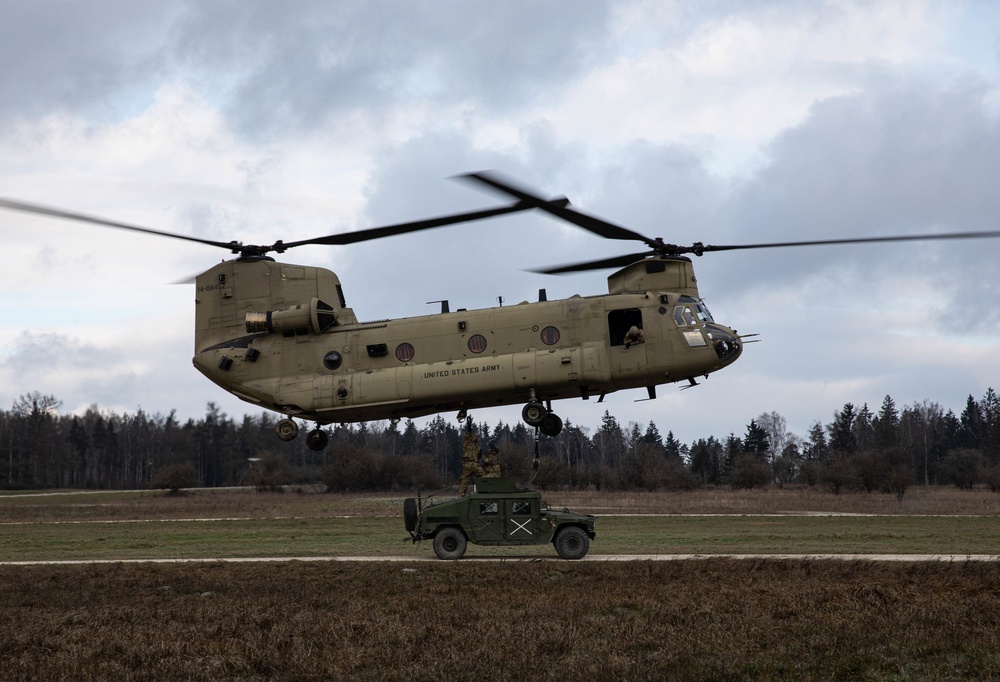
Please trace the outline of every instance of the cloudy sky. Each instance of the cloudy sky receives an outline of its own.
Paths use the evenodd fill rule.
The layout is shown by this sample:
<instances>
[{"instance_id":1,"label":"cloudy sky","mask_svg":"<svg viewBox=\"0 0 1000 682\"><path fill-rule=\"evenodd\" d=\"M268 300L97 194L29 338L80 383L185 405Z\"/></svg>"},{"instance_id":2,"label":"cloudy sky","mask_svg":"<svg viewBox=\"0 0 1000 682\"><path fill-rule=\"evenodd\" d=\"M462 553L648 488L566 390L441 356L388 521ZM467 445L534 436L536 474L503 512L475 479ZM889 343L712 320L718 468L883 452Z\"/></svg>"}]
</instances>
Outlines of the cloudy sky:
<instances>
[{"instance_id":1,"label":"cloudy sky","mask_svg":"<svg viewBox=\"0 0 1000 682\"><path fill-rule=\"evenodd\" d=\"M496 205L506 201L450 176L494 168L549 196L566 195L577 208L669 242L739 243L1000 229L1000 8L989 2L676 2L647 0L524 2L182 2L0 0L0 195L205 238L262 243L294 240ZM736 364L690 390L661 386L657 401L635 402L645 391L615 393L604 402L564 401L557 412L584 426L597 426L606 408L623 423L653 421L682 440L744 432L752 417L776 410L800 436L849 401L876 409L888 393L900 407L929 399L960 412L967 397L1000 385L1000 240L719 253L695 259L701 292L719 322L761 337ZM99 408L201 417L211 400L234 418L254 409L221 391L192 368L193 285L173 285L228 255L211 247L3 211L0 221L5 267L0 308L0 406L32 390L56 396L65 412ZM302 247L282 259L336 270L361 320L429 314L428 301L449 298L453 307L477 308L534 298L543 286L550 298L605 293L608 271L557 277L525 270L632 251L540 214L523 214L348 247ZM475 413L479 421L516 420L519 407Z\"/></svg>"}]
</instances>

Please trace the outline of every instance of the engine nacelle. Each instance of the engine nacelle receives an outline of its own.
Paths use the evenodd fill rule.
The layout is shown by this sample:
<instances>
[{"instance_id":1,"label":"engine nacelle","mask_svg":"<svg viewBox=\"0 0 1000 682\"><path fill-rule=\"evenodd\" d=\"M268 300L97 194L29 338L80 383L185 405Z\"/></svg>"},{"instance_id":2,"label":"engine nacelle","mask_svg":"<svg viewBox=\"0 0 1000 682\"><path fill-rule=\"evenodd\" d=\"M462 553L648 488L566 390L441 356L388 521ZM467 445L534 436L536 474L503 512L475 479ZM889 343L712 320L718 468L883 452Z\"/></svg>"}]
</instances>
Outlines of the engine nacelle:
<instances>
[{"instance_id":1,"label":"engine nacelle","mask_svg":"<svg viewBox=\"0 0 1000 682\"><path fill-rule=\"evenodd\" d=\"M314 297L308 305L302 304L276 311L258 312L246 312L246 329L248 333L252 333L282 331L286 336L299 335L308 333L321 334L330 328L338 324L336 312L334 308L320 299Z\"/></svg>"}]
</instances>

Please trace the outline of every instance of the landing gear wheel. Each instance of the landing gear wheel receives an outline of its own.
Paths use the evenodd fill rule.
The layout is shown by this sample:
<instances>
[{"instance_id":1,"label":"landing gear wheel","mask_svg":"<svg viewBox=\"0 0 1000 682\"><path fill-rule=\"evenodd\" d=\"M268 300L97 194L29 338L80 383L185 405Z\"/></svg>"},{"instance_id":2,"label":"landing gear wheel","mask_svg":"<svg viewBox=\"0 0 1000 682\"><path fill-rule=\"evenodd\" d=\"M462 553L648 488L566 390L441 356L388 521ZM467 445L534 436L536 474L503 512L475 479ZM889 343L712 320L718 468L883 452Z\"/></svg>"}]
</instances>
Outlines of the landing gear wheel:
<instances>
[{"instance_id":1,"label":"landing gear wheel","mask_svg":"<svg viewBox=\"0 0 1000 682\"><path fill-rule=\"evenodd\" d=\"M307 446L314 451L322 451L327 446L328 440L328 434L324 431L318 428L309 432L306 438Z\"/></svg>"},{"instance_id":2,"label":"landing gear wheel","mask_svg":"<svg viewBox=\"0 0 1000 682\"><path fill-rule=\"evenodd\" d=\"M525 405L522 411L522 419L529 425L535 427L539 426L542 422L548 412L542 404L536 401L531 401Z\"/></svg>"},{"instance_id":3,"label":"landing gear wheel","mask_svg":"<svg viewBox=\"0 0 1000 682\"><path fill-rule=\"evenodd\" d=\"M459 559L464 555L467 545L467 540L463 532L459 529L453 526L449 526L439 530L435 536L433 545L435 553L440 559L447 560L455 560Z\"/></svg>"},{"instance_id":4,"label":"landing gear wheel","mask_svg":"<svg viewBox=\"0 0 1000 682\"><path fill-rule=\"evenodd\" d=\"M550 412L543 417L543 418L539 426L542 433L550 437L555 437L560 433L563 427L563 423L560 417Z\"/></svg>"},{"instance_id":5,"label":"landing gear wheel","mask_svg":"<svg viewBox=\"0 0 1000 682\"><path fill-rule=\"evenodd\" d=\"M560 530L557 534L554 540L555 549L561 558L569 560L575 560L582 559L587 553L589 549L589 538L585 531L576 526L568 526Z\"/></svg>"},{"instance_id":6,"label":"landing gear wheel","mask_svg":"<svg viewBox=\"0 0 1000 682\"><path fill-rule=\"evenodd\" d=\"M299 429L298 425L292 419L282 419L275 425L275 430L280 440L285 441L292 441L297 437Z\"/></svg>"}]
</instances>

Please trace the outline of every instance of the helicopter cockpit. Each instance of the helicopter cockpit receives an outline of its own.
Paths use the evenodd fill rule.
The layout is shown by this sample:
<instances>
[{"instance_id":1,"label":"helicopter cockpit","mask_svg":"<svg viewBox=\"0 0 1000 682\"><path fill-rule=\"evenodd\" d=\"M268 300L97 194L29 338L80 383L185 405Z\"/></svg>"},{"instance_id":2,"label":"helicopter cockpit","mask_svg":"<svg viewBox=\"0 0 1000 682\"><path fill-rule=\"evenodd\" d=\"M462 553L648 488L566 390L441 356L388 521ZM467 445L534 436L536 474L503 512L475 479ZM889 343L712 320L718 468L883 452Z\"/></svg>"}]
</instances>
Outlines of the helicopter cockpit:
<instances>
[{"instance_id":1,"label":"helicopter cockpit","mask_svg":"<svg viewBox=\"0 0 1000 682\"><path fill-rule=\"evenodd\" d=\"M698 322L705 323L709 323L714 322L712 315L703 301L687 295L683 295L678 298L677 304L674 310L674 317L675 321L679 327L689 327L698 326Z\"/></svg>"},{"instance_id":2,"label":"helicopter cockpit","mask_svg":"<svg viewBox=\"0 0 1000 682\"><path fill-rule=\"evenodd\" d=\"M716 323L705 303L699 299L687 295L683 295L678 298L677 304L674 309L674 318L689 346L693 347L711 344L720 359L724 359L732 355L739 350L739 345L736 335ZM704 333L704 337L698 329L700 327Z\"/></svg>"}]
</instances>

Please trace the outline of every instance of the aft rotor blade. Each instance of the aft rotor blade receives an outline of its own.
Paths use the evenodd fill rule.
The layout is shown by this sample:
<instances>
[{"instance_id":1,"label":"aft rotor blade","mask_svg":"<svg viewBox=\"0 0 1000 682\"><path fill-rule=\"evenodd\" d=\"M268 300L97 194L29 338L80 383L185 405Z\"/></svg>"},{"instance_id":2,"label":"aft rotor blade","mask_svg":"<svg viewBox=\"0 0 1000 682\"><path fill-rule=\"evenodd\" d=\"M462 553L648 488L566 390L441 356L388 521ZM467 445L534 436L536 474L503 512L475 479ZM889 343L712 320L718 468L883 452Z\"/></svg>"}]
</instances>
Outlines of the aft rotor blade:
<instances>
[{"instance_id":1,"label":"aft rotor blade","mask_svg":"<svg viewBox=\"0 0 1000 682\"><path fill-rule=\"evenodd\" d=\"M41 205L4 199L0 199L0 207L34 214L71 220L148 234L195 242L225 248L239 254L242 245L236 242L220 242L196 237L137 226Z\"/></svg>"},{"instance_id":2,"label":"aft rotor blade","mask_svg":"<svg viewBox=\"0 0 1000 682\"><path fill-rule=\"evenodd\" d=\"M517 188L505 181L500 180L495 174L482 172L461 175L457 177L469 178L508 194L530 204L534 207L540 209L587 230L606 238L624 240L635 240L643 242L655 248L658 242L636 232L601 219L578 212L563 205L547 201L521 188Z\"/></svg>"},{"instance_id":3,"label":"aft rotor blade","mask_svg":"<svg viewBox=\"0 0 1000 682\"><path fill-rule=\"evenodd\" d=\"M685 252L699 254L709 252L771 248L872 243L969 239L990 238L1000 237L1000 231L982 231L980 232L963 232L910 235L903 235L878 237L801 241L789 242L779 242L737 245L706 245L696 244L691 247L686 247Z\"/></svg>"},{"instance_id":4,"label":"aft rotor blade","mask_svg":"<svg viewBox=\"0 0 1000 682\"><path fill-rule=\"evenodd\" d=\"M447 216L349 232L311 239L280 244L285 249L305 245L344 245L444 226L463 222L472 221L535 208L534 204L523 202L518 202L509 206L451 215Z\"/></svg>"},{"instance_id":5,"label":"aft rotor blade","mask_svg":"<svg viewBox=\"0 0 1000 682\"><path fill-rule=\"evenodd\" d=\"M655 255L655 252L646 251L638 253L622 255L604 259L569 264L548 268L532 270L530 271L542 274L561 274L599 269L614 268L621 268L648 257Z\"/></svg>"}]
</instances>

